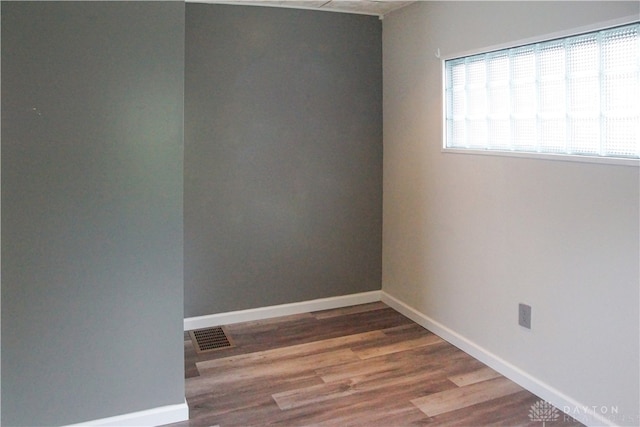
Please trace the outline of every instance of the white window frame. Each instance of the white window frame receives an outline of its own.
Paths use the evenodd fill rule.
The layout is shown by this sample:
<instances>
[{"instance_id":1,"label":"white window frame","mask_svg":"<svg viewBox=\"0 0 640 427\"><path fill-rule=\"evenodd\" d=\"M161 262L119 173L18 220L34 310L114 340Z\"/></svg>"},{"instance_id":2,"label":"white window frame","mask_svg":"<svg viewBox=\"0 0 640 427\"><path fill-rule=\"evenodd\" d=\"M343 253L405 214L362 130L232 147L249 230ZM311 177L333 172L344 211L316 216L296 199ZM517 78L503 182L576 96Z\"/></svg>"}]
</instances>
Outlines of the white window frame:
<instances>
[{"instance_id":1,"label":"white window frame","mask_svg":"<svg viewBox=\"0 0 640 427\"><path fill-rule=\"evenodd\" d=\"M632 15L616 19L573 28L557 32L501 44L484 47L462 52L441 54L439 48L436 55L441 61L442 115L442 141L441 152L449 154L456 154L498 156L575 162L640 167L640 159L633 158L597 156L521 151L512 151L492 149L447 147L447 105L446 82L446 61L459 58L476 55L538 43L556 39L566 38L586 33L595 32L615 27L633 24L640 22L637 16Z\"/></svg>"}]
</instances>

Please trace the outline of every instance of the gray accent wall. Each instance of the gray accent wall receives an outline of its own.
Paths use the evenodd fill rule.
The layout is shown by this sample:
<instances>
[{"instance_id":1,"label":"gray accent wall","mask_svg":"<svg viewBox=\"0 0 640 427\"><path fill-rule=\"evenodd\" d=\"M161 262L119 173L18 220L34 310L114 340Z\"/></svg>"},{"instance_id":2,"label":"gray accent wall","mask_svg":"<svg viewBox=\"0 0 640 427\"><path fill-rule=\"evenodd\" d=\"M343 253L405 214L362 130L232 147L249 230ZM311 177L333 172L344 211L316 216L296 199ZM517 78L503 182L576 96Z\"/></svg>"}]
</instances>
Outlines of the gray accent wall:
<instances>
[{"instance_id":1,"label":"gray accent wall","mask_svg":"<svg viewBox=\"0 0 640 427\"><path fill-rule=\"evenodd\" d=\"M184 3L178 2L2 2L2 426L66 425L184 402L183 355L183 217L182 213L183 154Z\"/></svg>"},{"instance_id":2,"label":"gray accent wall","mask_svg":"<svg viewBox=\"0 0 640 427\"><path fill-rule=\"evenodd\" d=\"M377 290L381 288L382 202L382 98L381 23L377 17L314 11L245 6L186 4L185 151L185 317L196 316Z\"/></svg>"}]
</instances>

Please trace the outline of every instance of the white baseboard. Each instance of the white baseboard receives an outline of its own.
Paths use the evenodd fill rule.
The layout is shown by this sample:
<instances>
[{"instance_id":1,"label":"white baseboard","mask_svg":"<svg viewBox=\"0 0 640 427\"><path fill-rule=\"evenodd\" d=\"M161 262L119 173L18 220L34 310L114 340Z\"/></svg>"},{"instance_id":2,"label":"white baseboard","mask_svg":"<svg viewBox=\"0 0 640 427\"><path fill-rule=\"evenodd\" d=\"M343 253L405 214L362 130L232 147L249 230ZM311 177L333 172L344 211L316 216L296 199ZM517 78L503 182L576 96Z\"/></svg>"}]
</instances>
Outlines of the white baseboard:
<instances>
[{"instance_id":1,"label":"white baseboard","mask_svg":"<svg viewBox=\"0 0 640 427\"><path fill-rule=\"evenodd\" d=\"M381 296L381 301L402 314L498 372L561 410L568 411L569 415L588 426L616 426L612 421L595 412L586 405L580 403L549 385L508 362L440 323L423 314L396 298L382 291Z\"/></svg>"},{"instance_id":2,"label":"white baseboard","mask_svg":"<svg viewBox=\"0 0 640 427\"><path fill-rule=\"evenodd\" d=\"M276 317L310 312L344 307L380 301L381 297L381 291L372 291L355 294L318 299L300 302L243 310L186 318L184 320L184 331L226 325L234 323L267 319Z\"/></svg>"},{"instance_id":3,"label":"white baseboard","mask_svg":"<svg viewBox=\"0 0 640 427\"><path fill-rule=\"evenodd\" d=\"M186 400L183 403L163 406L151 409L105 418L84 422L67 426L68 427L91 426L126 427L152 427L189 420L189 409Z\"/></svg>"}]
</instances>

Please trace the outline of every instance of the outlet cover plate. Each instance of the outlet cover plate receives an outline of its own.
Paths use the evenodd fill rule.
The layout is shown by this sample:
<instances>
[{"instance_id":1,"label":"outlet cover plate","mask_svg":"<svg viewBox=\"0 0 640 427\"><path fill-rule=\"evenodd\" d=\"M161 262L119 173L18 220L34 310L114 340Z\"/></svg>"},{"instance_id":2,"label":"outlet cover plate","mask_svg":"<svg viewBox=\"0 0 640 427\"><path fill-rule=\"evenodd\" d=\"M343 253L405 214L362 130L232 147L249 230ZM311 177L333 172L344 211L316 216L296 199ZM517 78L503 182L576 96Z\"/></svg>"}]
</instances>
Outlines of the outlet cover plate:
<instances>
[{"instance_id":1,"label":"outlet cover plate","mask_svg":"<svg viewBox=\"0 0 640 427\"><path fill-rule=\"evenodd\" d=\"M519 305L519 314L518 319L519 325L528 329L531 329L531 306L521 303Z\"/></svg>"}]
</instances>

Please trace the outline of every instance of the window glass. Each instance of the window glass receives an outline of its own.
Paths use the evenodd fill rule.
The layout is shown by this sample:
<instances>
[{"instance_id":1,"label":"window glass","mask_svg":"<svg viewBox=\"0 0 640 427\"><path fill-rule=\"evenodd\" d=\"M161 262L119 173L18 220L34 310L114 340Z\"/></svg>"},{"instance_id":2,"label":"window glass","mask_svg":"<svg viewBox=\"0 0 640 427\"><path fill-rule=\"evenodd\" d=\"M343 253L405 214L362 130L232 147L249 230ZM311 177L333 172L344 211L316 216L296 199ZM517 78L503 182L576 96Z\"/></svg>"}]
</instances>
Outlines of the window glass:
<instances>
[{"instance_id":1,"label":"window glass","mask_svg":"<svg viewBox=\"0 0 640 427\"><path fill-rule=\"evenodd\" d=\"M445 116L446 123L445 148L453 148L544 153L604 157L640 158L640 24L636 23L602 31L454 59L445 61Z\"/></svg>"}]
</instances>

